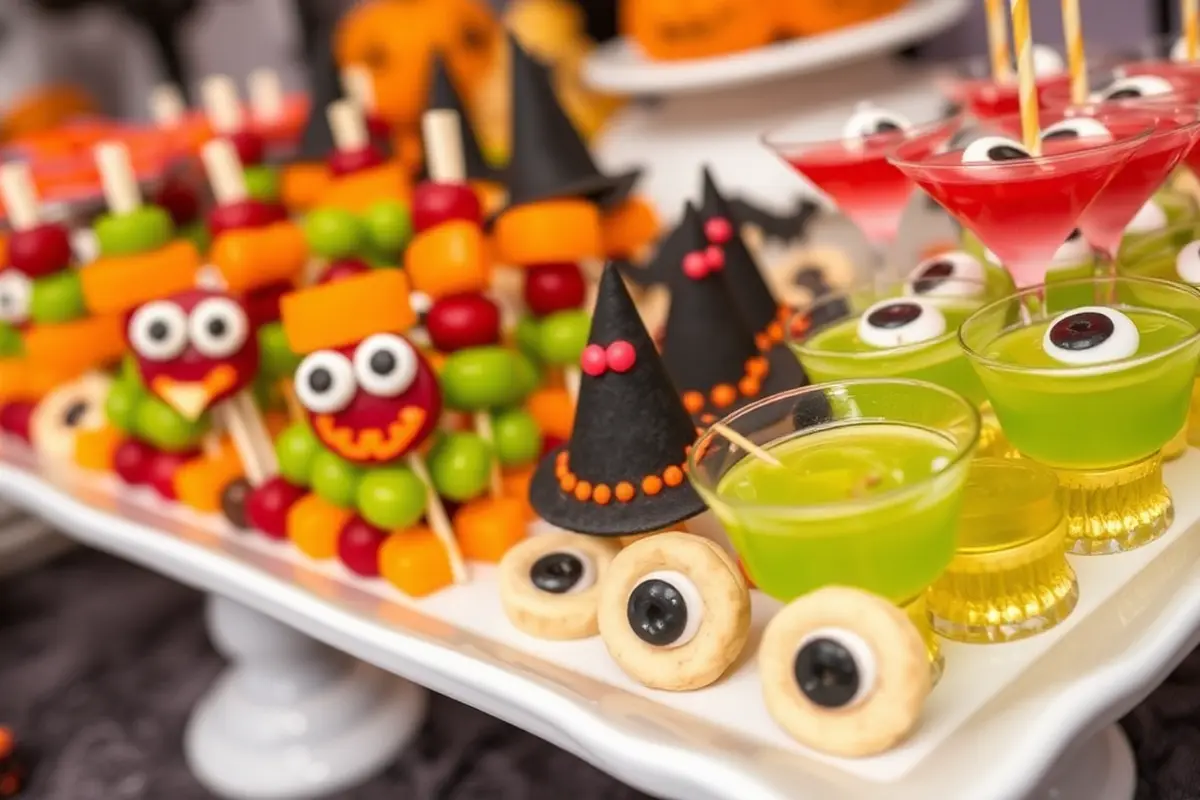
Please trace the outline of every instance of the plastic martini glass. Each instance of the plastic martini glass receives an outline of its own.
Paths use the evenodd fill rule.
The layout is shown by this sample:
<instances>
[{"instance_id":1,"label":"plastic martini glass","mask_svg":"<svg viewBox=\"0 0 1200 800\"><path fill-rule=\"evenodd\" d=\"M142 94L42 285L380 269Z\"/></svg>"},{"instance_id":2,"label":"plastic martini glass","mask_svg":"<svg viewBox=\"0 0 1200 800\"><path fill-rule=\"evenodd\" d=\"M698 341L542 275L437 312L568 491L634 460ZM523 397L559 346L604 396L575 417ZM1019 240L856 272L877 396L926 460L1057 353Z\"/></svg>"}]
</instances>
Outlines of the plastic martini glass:
<instances>
[{"instance_id":1,"label":"plastic martini glass","mask_svg":"<svg viewBox=\"0 0 1200 800\"><path fill-rule=\"evenodd\" d=\"M960 339L1009 441L1026 458L1052 468L1058 474L1068 521L1069 551L1080 555L1105 554L1130 550L1150 542L1167 530L1174 516L1170 494L1162 481L1162 450L1185 424L1200 347L1200 293L1181 285L1146 278L1098 277L1064 284L1090 288L1091 296L1081 304L1077 292L1054 292L1046 285L1030 287L977 311L959 330ZM1118 409L1124 424L1114 425L1113 410Z\"/></svg>"},{"instance_id":2,"label":"plastic martini glass","mask_svg":"<svg viewBox=\"0 0 1200 800\"><path fill-rule=\"evenodd\" d=\"M1093 137L1045 142L1042 155L1030 158L1018 143L999 137L984 137L964 147L936 153L902 142L888 159L914 181L997 256L1012 273L1018 287L1038 284L1059 247L1065 242L1082 214L1151 132L1147 130L1129 138L1097 142Z\"/></svg>"},{"instance_id":3,"label":"plastic martini glass","mask_svg":"<svg viewBox=\"0 0 1200 800\"><path fill-rule=\"evenodd\" d=\"M688 477L725 526L734 546L759 590L786 603L825 586L836 585L866 590L904 608L924 635L932 659L938 649L925 612L924 591L945 569L954 555L963 487L979 433L979 416L974 406L956 392L922 381L867 379L807 387L772 396L732 414L702 434L689 453ZM773 464L750 455L720 432L723 427L751 440L777 461Z\"/></svg>"},{"instance_id":4,"label":"plastic martini glass","mask_svg":"<svg viewBox=\"0 0 1200 800\"><path fill-rule=\"evenodd\" d=\"M845 126L843 138L807 141L787 129L764 134L763 142L801 176L810 182L859 228L880 254L884 253L895 239L902 215L914 188L911 178L890 164L887 156L898 144L907 143L914 153L929 155L939 150L962 125L959 117L948 118L915 128L900 117L884 110L865 104L859 107Z\"/></svg>"},{"instance_id":5,"label":"plastic martini glass","mask_svg":"<svg viewBox=\"0 0 1200 800\"><path fill-rule=\"evenodd\" d=\"M950 65L949 74L936 77L934 82L947 100L961 107L974 118L984 120L1019 112L1019 92L1015 74L1011 81L999 81L993 77L990 59L986 57L975 57ZM1038 75L1036 83L1040 99L1043 93L1070 87L1070 79L1062 65L1062 58L1050 50L1054 58L1047 58L1041 69L1037 69Z\"/></svg>"}]
</instances>

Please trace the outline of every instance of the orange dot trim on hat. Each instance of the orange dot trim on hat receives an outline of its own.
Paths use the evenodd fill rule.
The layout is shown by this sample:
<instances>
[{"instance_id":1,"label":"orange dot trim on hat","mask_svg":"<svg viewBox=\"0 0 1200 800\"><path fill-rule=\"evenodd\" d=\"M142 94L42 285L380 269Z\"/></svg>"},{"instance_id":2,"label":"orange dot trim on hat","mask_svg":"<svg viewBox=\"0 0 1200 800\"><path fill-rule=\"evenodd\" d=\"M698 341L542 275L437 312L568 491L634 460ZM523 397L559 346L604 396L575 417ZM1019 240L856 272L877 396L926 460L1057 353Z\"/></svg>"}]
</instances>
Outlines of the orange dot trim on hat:
<instances>
[{"instance_id":1,"label":"orange dot trim on hat","mask_svg":"<svg viewBox=\"0 0 1200 800\"><path fill-rule=\"evenodd\" d=\"M767 359L761 356L748 359L744 366L744 372L736 387L728 384L719 384L711 389L707 398L702 393L694 391L685 392L682 397L685 408L693 415L699 415L703 424L710 424L716 420L715 416L709 412L701 413L707 406L720 410L726 409L735 404L740 396L749 399L757 397L762 389L762 384L769 374L770 366Z\"/></svg>"},{"instance_id":2,"label":"orange dot trim on hat","mask_svg":"<svg viewBox=\"0 0 1200 800\"><path fill-rule=\"evenodd\" d=\"M614 500L620 503L628 503L637 497L639 490L644 496L651 497L658 495L666 488L674 488L683 484L686 473L686 463L668 466L661 475L645 475L638 484L627 481L618 482L614 488L602 483L595 484L579 479L569 468L569 453L564 449L555 458L556 477L561 490L580 502L594 502L599 505L608 505Z\"/></svg>"}]
</instances>

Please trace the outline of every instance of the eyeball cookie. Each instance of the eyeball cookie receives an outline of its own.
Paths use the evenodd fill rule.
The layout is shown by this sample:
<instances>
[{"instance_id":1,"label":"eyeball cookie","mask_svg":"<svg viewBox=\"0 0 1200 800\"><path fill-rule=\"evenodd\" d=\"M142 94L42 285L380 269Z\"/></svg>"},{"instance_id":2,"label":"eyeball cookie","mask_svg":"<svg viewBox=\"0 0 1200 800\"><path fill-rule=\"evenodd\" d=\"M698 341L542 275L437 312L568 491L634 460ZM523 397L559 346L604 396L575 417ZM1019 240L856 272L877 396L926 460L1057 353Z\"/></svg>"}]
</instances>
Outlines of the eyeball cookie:
<instances>
[{"instance_id":1,"label":"eyeball cookie","mask_svg":"<svg viewBox=\"0 0 1200 800\"><path fill-rule=\"evenodd\" d=\"M614 559L600 593L599 632L610 655L628 676L650 688L672 691L687 691L701 688L717 681L741 654L749 634L751 610L748 586L736 563L719 545L699 536L669 531L642 539L627 547Z\"/></svg>"},{"instance_id":2,"label":"eyeball cookie","mask_svg":"<svg viewBox=\"0 0 1200 800\"><path fill-rule=\"evenodd\" d=\"M902 741L916 725L932 686L928 653L919 633L902 610L875 595L851 588L825 587L790 603L767 624L757 656L765 704L772 717L793 739L815 750L840 757L864 757L884 752Z\"/></svg>"},{"instance_id":3,"label":"eyeball cookie","mask_svg":"<svg viewBox=\"0 0 1200 800\"><path fill-rule=\"evenodd\" d=\"M106 423L105 405L112 382L109 377L101 373L88 373L74 381L61 386L43 398L33 411L30 428L31 444L42 459L60 463L68 463L74 459L76 438L80 432L101 429Z\"/></svg>"},{"instance_id":4,"label":"eyeball cookie","mask_svg":"<svg viewBox=\"0 0 1200 800\"><path fill-rule=\"evenodd\" d=\"M572 534L548 534L530 537L508 551L499 564L499 586L502 605L509 620L516 628L533 637L551 640L568 640L588 638L598 633L597 613L602 588L621 545L609 539Z\"/></svg>"}]
</instances>

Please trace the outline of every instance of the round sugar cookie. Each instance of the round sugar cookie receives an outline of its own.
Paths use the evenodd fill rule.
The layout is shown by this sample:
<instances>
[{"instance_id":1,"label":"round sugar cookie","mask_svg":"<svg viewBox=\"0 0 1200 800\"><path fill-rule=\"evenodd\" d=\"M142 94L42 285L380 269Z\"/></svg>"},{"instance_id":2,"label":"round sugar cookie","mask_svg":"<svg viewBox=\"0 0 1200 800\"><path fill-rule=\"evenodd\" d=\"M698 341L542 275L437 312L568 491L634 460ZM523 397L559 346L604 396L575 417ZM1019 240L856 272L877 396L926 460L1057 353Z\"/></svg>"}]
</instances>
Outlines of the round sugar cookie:
<instances>
[{"instance_id":1,"label":"round sugar cookie","mask_svg":"<svg viewBox=\"0 0 1200 800\"><path fill-rule=\"evenodd\" d=\"M533 536L512 547L501 560L499 566L499 588L503 609L514 627L533 637L551 640L569 640L587 638L598 634L597 611L602 585L606 580L614 558L620 550L618 543L608 539L566 533Z\"/></svg>"}]
</instances>

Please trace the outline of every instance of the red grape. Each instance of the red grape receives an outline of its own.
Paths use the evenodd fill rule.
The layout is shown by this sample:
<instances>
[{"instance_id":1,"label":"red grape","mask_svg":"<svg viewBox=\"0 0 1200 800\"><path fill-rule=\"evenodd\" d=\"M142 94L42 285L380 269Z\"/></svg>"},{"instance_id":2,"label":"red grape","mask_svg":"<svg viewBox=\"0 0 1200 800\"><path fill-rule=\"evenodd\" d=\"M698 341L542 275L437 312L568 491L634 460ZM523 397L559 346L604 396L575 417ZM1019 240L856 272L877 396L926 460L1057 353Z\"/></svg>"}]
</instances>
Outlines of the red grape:
<instances>
[{"instance_id":1,"label":"red grape","mask_svg":"<svg viewBox=\"0 0 1200 800\"><path fill-rule=\"evenodd\" d=\"M113 458L113 468L117 475L126 483L132 485L139 485L147 483L150 477L151 464L157 454L155 450L147 444L139 440L131 438L125 440L116 448Z\"/></svg>"},{"instance_id":2,"label":"red grape","mask_svg":"<svg viewBox=\"0 0 1200 800\"><path fill-rule=\"evenodd\" d=\"M209 213L208 224L211 235L214 239L224 233L241 229L264 227L287 219L287 210L281 205L249 199L243 201L215 207Z\"/></svg>"},{"instance_id":3,"label":"red grape","mask_svg":"<svg viewBox=\"0 0 1200 800\"><path fill-rule=\"evenodd\" d=\"M307 494L307 490L289 483L281 477L277 476L255 488L248 498L246 506L246 515L251 524L270 538L283 540L287 538L287 516L292 506Z\"/></svg>"},{"instance_id":4,"label":"red grape","mask_svg":"<svg viewBox=\"0 0 1200 800\"><path fill-rule=\"evenodd\" d=\"M229 140L233 145L244 168L261 164L265 157L265 143L262 137L255 132L244 130L227 136Z\"/></svg>"},{"instance_id":5,"label":"red grape","mask_svg":"<svg viewBox=\"0 0 1200 800\"><path fill-rule=\"evenodd\" d=\"M0 429L28 442L32 439L30 432L32 415L35 408L33 403L18 401L0 406Z\"/></svg>"},{"instance_id":6,"label":"red grape","mask_svg":"<svg viewBox=\"0 0 1200 800\"><path fill-rule=\"evenodd\" d=\"M32 228L12 233L8 245L9 261L14 268L32 278L42 277L62 270L70 266L72 259L72 251L69 233L64 226L54 223L36 225Z\"/></svg>"},{"instance_id":7,"label":"red grape","mask_svg":"<svg viewBox=\"0 0 1200 800\"><path fill-rule=\"evenodd\" d=\"M542 317L558 311L581 308L584 304L586 295L586 286L582 272L577 265L568 263L537 265L526 270L524 285L524 300L533 316Z\"/></svg>"},{"instance_id":8,"label":"red grape","mask_svg":"<svg viewBox=\"0 0 1200 800\"><path fill-rule=\"evenodd\" d=\"M197 453L177 453L157 452L152 457L149 464L147 479L149 484L154 488L159 495L168 500L175 500L177 496L174 487L174 479L179 470L186 464L197 457Z\"/></svg>"},{"instance_id":9,"label":"red grape","mask_svg":"<svg viewBox=\"0 0 1200 800\"><path fill-rule=\"evenodd\" d=\"M433 345L438 351L448 353L467 348L497 344L501 336L501 321L499 308L490 299L478 294L460 294L447 297L435 302L425 317L425 325Z\"/></svg>"},{"instance_id":10,"label":"red grape","mask_svg":"<svg viewBox=\"0 0 1200 800\"><path fill-rule=\"evenodd\" d=\"M283 296L295 290L295 286L290 281L280 281L252 290L244 297L244 301L252 327L256 329L264 324L280 320L280 301Z\"/></svg>"},{"instance_id":11,"label":"red grape","mask_svg":"<svg viewBox=\"0 0 1200 800\"><path fill-rule=\"evenodd\" d=\"M332 261L318 279L318 284L328 283L355 276L370 271L371 267L364 261L354 258L346 258Z\"/></svg>"},{"instance_id":12,"label":"red grape","mask_svg":"<svg viewBox=\"0 0 1200 800\"><path fill-rule=\"evenodd\" d=\"M365 147L353 150L337 151L330 154L327 159L327 165L331 174L336 177L341 177L363 171L384 164L387 159L381 150L371 143Z\"/></svg>"},{"instance_id":13,"label":"red grape","mask_svg":"<svg viewBox=\"0 0 1200 800\"><path fill-rule=\"evenodd\" d=\"M386 142L390 142L392 137L391 125L387 120L375 113L366 114L365 120L369 136L372 141Z\"/></svg>"},{"instance_id":14,"label":"red grape","mask_svg":"<svg viewBox=\"0 0 1200 800\"><path fill-rule=\"evenodd\" d=\"M164 184L155 197L155 204L165 209L171 217L176 226L184 226L199 218L200 214L200 203L196 192L192 187L181 181L175 180Z\"/></svg>"},{"instance_id":15,"label":"red grape","mask_svg":"<svg viewBox=\"0 0 1200 800\"><path fill-rule=\"evenodd\" d=\"M380 574L379 563L379 552L389 533L369 523L360 516L354 515L343 527L338 536L337 549L340 560L352 572L368 577L376 577Z\"/></svg>"},{"instance_id":16,"label":"red grape","mask_svg":"<svg viewBox=\"0 0 1200 800\"><path fill-rule=\"evenodd\" d=\"M464 220L478 224L482 223L483 211L479 198L473 189L465 184L449 184L426 181L418 184L413 193L412 204L412 218L414 229L417 233L430 229L442 223L457 220Z\"/></svg>"}]
</instances>

